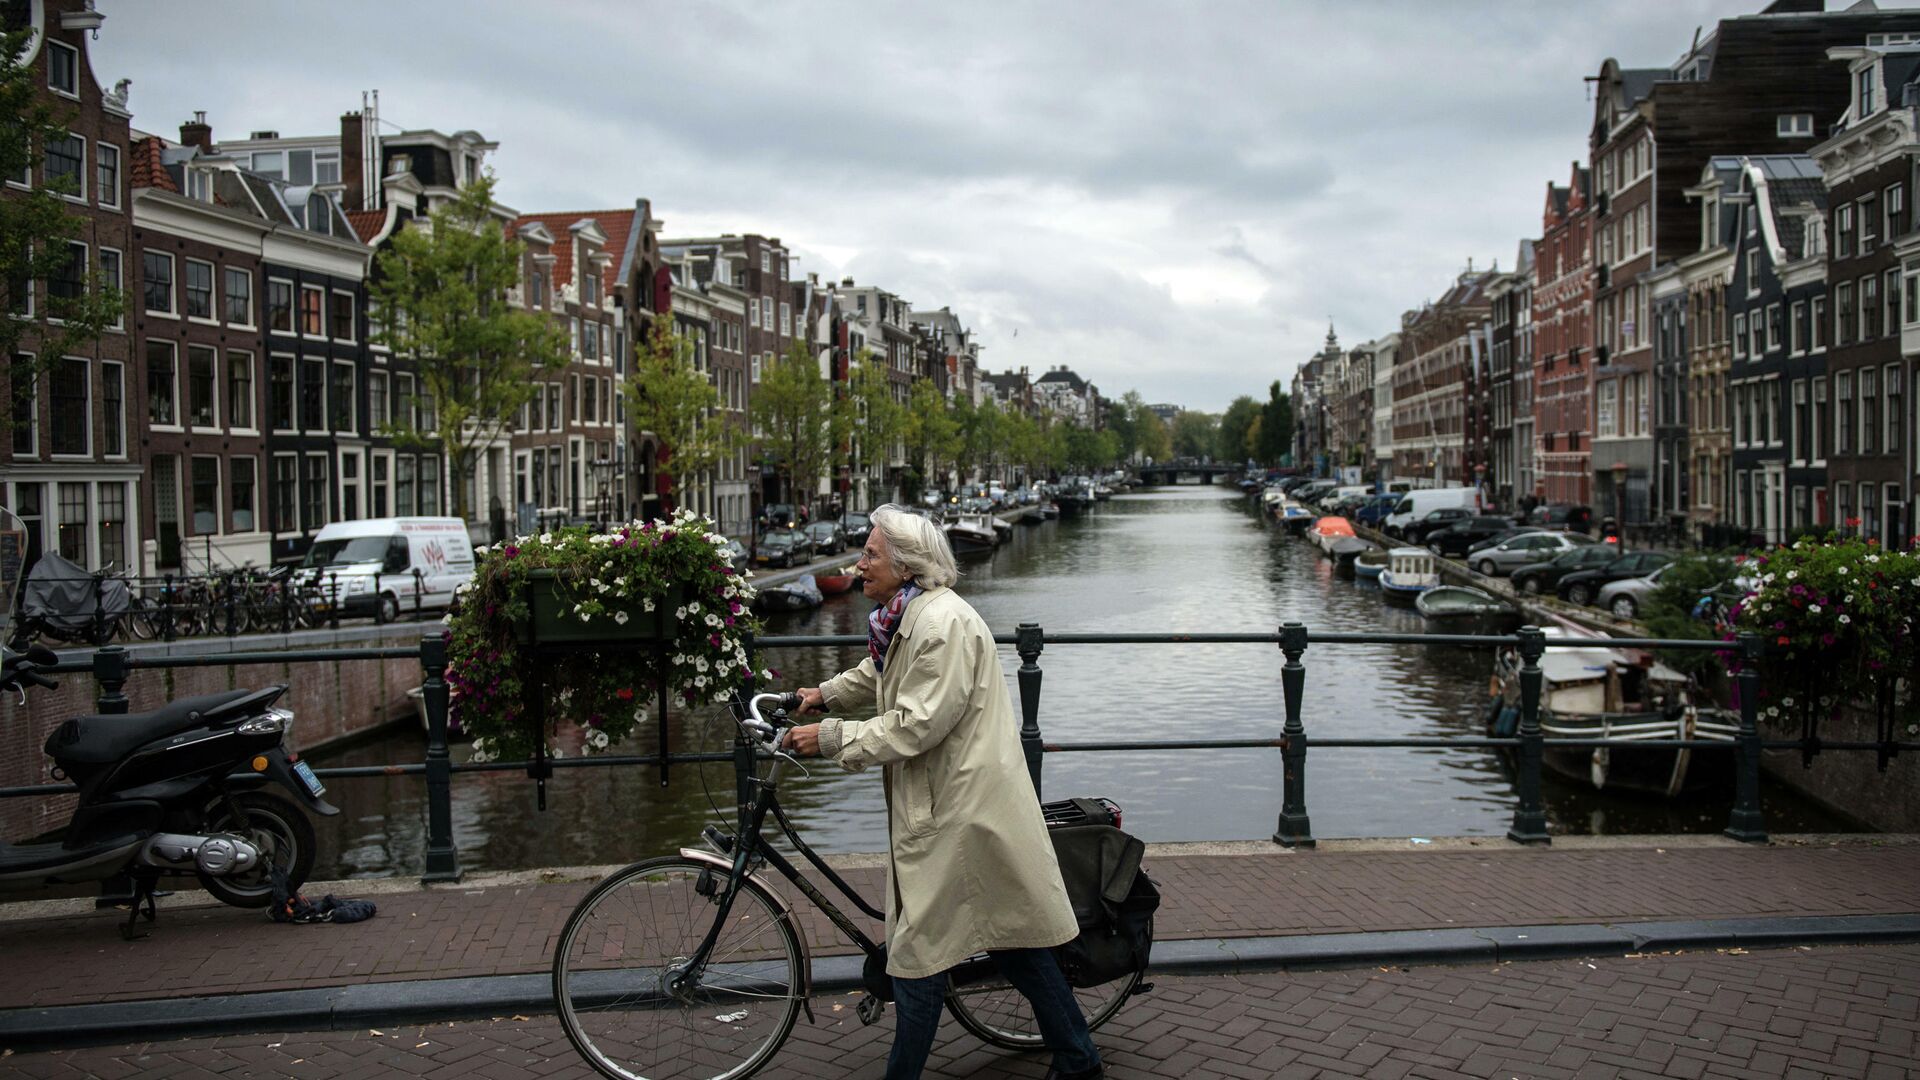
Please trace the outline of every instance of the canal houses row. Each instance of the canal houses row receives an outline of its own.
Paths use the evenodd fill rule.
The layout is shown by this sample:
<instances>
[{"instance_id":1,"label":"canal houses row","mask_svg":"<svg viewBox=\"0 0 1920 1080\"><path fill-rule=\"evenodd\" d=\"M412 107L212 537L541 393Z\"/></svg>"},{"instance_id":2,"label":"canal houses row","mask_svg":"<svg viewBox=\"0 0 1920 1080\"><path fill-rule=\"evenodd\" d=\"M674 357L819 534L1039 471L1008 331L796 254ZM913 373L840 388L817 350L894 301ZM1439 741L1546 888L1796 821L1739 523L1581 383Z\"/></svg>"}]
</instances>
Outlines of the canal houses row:
<instances>
[{"instance_id":1,"label":"canal houses row","mask_svg":"<svg viewBox=\"0 0 1920 1080\"><path fill-rule=\"evenodd\" d=\"M1392 422L1359 429L1339 421L1363 391L1327 381L1328 352L1309 358L1296 381L1296 461L1322 471L1350 461L1377 462L1377 478L1419 485L1474 484L1508 510L1543 502L1586 504L1640 538L1713 543L1784 540L1799 530L1841 528L1901 546L1915 533L1914 360L1920 353L1920 238L1911 214L1920 88L1920 13L1856 8L1828 13L1818 0L1778 0L1756 14L1723 20L1668 67L1632 70L1609 58L1591 79L1594 109L1586 159L1547 189L1540 238L1525 242L1513 269L1485 273L1490 309L1444 335L1451 353L1411 327L1430 327L1473 270L1449 283L1443 299L1407 314L1394 358ZM1433 371L1441 355L1466 357L1466 369L1439 392ZM1510 297L1531 294L1524 321ZM1518 436L1523 405L1531 431L1523 443Z\"/></svg>"},{"instance_id":2,"label":"canal houses row","mask_svg":"<svg viewBox=\"0 0 1920 1080\"><path fill-rule=\"evenodd\" d=\"M83 293L90 275L126 291L126 317L73 355L42 360L36 332L21 343L35 364L10 363L10 431L0 448L0 499L25 521L31 555L57 549L78 564L158 576L299 560L325 524L364 517L449 513L461 503L477 539L543 523L660 512L669 498L668 449L628 420L629 352L669 315L720 392L724 417L744 428L760 372L797 341L844 390L854 358L868 351L883 358L903 403L915 379L930 379L943 395L1099 426L1105 411L1092 384L1050 394L1023 370L987 379L977 336L951 308L920 308L886 288L797 272L788 246L752 232L663 241L648 199L612 209L532 213L495 205L500 228L523 246L523 274L507 302L548 314L567 332L568 362L542 376L539 396L477 447L464 477L432 445L439 412L415 364L384 346L369 300L381 250L485 174L498 146L474 130L402 129L382 119L376 92L326 133L219 138L204 112L180 125L177 140L134 129L126 84L103 90L88 45L107 19L83 0L45 0L22 10L37 31L24 61L71 132L42 148L40 171L0 187L0 197L59 180L74 184L64 209L77 222L71 271L12 293L17 314L44 323L48 298ZM841 459L815 492L786 492L751 444L708 476L683 479L681 496L745 538L764 503L794 499L860 508L898 497L909 470L904 445Z\"/></svg>"}]
</instances>

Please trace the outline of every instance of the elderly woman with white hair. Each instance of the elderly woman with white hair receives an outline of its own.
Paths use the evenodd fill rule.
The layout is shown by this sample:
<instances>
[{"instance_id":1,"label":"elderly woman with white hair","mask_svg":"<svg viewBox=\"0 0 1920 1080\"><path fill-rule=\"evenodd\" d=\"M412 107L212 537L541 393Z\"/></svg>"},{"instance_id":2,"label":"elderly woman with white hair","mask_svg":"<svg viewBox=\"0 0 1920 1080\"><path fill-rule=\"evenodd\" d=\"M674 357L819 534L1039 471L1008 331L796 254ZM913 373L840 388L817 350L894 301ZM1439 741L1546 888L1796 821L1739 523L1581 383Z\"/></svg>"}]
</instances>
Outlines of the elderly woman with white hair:
<instances>
[{"instance_id":1,"label":"elderly woman with white hair","mask_svg":"<svg viewBox=\"0 0 1920 1080\"><path fill-rule=\"evenodd\" d=\"M906 1080L920 1076L937 1032L949 969L974 954L989 952L1011 984L1029 999L1054 1060L1048 1077L1091 1078L1105 1075L1082 1013L1050 950L1076 936L1077 926L1021 749L1013 708L991 633L977 613L951 589L959 574L945 534L927 518L890 504L871 511L872 530L858 565L864 594L879 605L869 619L869 656L853 669L800 693L808 710L871 717L830 719L791 730L790 746L803 755L824 755L850 771L883 765L891 841L887 912L887 969L893 981L897 1018L886 1078Z\"/></svg>"}]
</instances>

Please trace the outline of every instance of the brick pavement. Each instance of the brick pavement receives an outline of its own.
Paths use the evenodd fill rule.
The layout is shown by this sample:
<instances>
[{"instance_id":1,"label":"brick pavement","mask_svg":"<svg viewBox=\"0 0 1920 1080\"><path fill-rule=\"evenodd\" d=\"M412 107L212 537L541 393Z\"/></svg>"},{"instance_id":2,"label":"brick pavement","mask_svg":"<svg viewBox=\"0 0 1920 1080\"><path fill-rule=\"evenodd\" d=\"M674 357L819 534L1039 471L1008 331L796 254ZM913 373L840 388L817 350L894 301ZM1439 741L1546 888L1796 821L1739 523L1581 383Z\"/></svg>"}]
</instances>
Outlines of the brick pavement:
<instances>
[{"instance_id":1,"label":"brick pavement","mask_svg":"<svg viewBox=\"0 0 1920 1080\"><path fill-rule=\"evenodd\" d=\"M1826 845L1520 848L1501 842L1449 851L1265 851L1236 855L1152 855L1147 863L1166 897L1155 924L1160 940L1680 918L1920 913L1920 844L1884 844L1865 838ZM377 896L380 915L351 927L271 925L260 913L215 906L164 909L149 938L128 944L116 935L114 912L0 922L0 954L11 977L0 981L0 1008L347 985L369 982L529 973L547 970L555 934L586 887L585 883L434 889ZM803 898L798 905L817 956L853 950ZM848 874L869 896L880 893L880 870Z\"/></svg>"},{"instance_id":2,"label":"brick pavement","mask_svg":"<svg viewBox=\"0 0 1920 1080\"><path fill-rule=\"evenodd\" d=\"M1838 1077L1895 1078L1920 1074L1920 945L1746 951L1742 950L1500 964L1492 967L1440 967L1159 979L1155 991L1132 1002L1096 1037L1114 1080L1174 1077L1190 1080L1331 1076L1402 1077ZM472 1078L591 1077L549 1017L517 1018L360 1031L254 1035L15 1055L0 1060L0 1076L62 1080L84 1077ZM802 1022L764 1075L771 1080L877 1077L882 1073L892 1020L863 1029L844 997L817 1000L818 1027ZM1045 1057L1012 1055L982 1046L949 1021L935 1050L930 1077L1039 1078Z\"/></svg>"}]
</instances>

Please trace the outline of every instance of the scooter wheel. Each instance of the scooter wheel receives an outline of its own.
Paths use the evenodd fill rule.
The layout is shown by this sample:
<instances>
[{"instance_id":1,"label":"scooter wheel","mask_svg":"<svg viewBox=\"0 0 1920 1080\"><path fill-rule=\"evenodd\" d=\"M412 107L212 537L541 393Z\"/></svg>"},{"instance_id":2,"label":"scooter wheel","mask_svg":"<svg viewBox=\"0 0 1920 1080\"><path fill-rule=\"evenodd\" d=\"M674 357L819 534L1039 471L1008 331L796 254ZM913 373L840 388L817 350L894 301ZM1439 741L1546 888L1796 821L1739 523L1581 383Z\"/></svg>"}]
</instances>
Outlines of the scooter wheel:
<instances>
[{"instance_id":1,"label":"scooter wheel","mask_svg":"<svg viewBox=\"0 0 1920 1080\"><path fill-rule=\"evenodd\" d=\"M289 800L267 791L248 791L232 797L246 820L236 822L225 798L209 804L200 827L208 832L229 832L247 839L262 851L262 862L244 873L216 877L198 872L201 887L221 902L241 908L265 908L273 902L273 867L285 869L288 893L296 892L311 872L316 850L316 834L307 815Z\"/></svg>"}]
</instances>

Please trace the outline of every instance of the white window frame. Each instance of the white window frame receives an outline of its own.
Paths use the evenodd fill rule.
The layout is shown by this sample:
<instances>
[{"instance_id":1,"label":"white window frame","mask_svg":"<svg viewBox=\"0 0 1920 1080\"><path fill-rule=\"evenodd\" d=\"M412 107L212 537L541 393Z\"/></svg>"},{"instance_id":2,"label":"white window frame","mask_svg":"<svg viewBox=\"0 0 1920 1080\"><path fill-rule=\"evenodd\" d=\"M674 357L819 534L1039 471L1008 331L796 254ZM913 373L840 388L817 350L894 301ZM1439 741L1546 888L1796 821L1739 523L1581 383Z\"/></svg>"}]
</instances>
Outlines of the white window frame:
<instances>
[{"instance_id":1,"label":"white window frame","mask_svg":"<svg viewBox=\"0 0 1920 1080\"><path fill-rule=\"evenodd\" d=\"M70 249L78 249L80 253L80 266L84 276L80 284L82 294L88 292L93 268L92 253L88 244L82 241L69 239L64 241ZM65 320L54 317L52 313L53 308L51 292L51 278L45 282L49 299L47 321L58 326L64 324Z\"/></svg>"},{"instance_id":2,"label":"white window frame","mask_svg":"<svg viewBox=\"0 0 1920 1080\"><path fill-rule=\"evenodd\" d=\"M78 101L81 74L79 50L65 43L48 40L47 81L48 89L57 95ZM71 57L71 69L73 76L73 89L67 89L55 82L55 68L54 56L64 54Z\"/></svg>"},{"instance_id":3,"label":"white window frame","mask_svg":"<svg viewBox=\"0 0 1920 1080\"><path fill-rule=\"evenodd\" d=\"M1883 453L1901 455L1907 451L1902 443L1897 428L1902 417L1901 408L1896 401L1902 390L1901 363L1888 363L1882 370L1880 404L1882 436L1880 443Z\"/></svg>"},{"instance_id":4,"label":"white window frame","mask_svg":"<svg viewBox=\"0 0 1920 1080\"><path fill-rule=\"evenodd\" d=\"M94 158L96 195L99 207L116 210L122 207L121 189L124 183L124 172L121 163L124 157L116 144L96 141ZM98 183L98 174L109 154L111 155L114 180L111 193L105 190L105 185Z\"/></svg>"},{"instance_id":5,"label":"white window frame","mask_svg":"<svg viewBox=\"0 0 1920 1080\"><path fill-rule=\"evenodd\" d=\"M1778 114L1776 121L1776 136L1782 138L1810 138L1813 134L1813 116L1809 113L1796 113L1794 114Z\"/></svg>"},{"instance_id":6,"label":"white window frame","mask_svg":"<svg viewBox=\"0 0 1920 1080\"><path fill-rule=\"evenodd\" d=\"M1824 466L1827 460L1823 451L1823 433L1831 431L1832 418L1823 414L1829 405L1827 376L1819 375L1812 378L1812 397L1809 410L1809 443L1810 465Z\"/></svg>"},{"instance_id":7,"label":"white window frame","mask_svg":"<svg viewBox=\"0 0 1920 1080\"><path fill-rule=\"evenodd\" d=\"M298 308L299 288L292 279L283 277L268 277L266 281L268 288L266 294L260 298L260 311L265 317L262 328L268 333L276 333L299 337L299 312ZM285 285L289 292L288 317L287 327L283 329L275 328L271 322L271 312L273 285Z\"/></svg>"},{"instance_id":8,"label":"white window frame","mask_svg":"<svg viewBox=\"0 0 1920 1080\"><path fill-rule=\"evenodd\" d=\"M324 286L301 283L296 289L294 296L293 321L296 333L303 338L311 340L326 340L329 333L326 300L328 291ZM318 307L318 334L308 334L302 326L304 305L303 300L308 293L320 294L321 301Z\"/></svg>"},{"instance_id":9,"label":"white window frame","mask_svg":"<svg viewBox=\"0 0 1920 1080\"><path fill-rule=\"evenodd\" d=\"M1808 455L1812 451L1804 437L1806 433L1802 431L1801 416L1808 411L1809 404L1808 393L1808 385L1806 379L1795 379L1792 384L1790 415L1788 419L1789 433L1788 460L1805 463L1807 459L1806 454L1797 455L1793 452L1796 447L1804 449Z\"/></svg>"},{"instance_id":10,"label":"white window frame","mask_svg":"<svg viewBox=\"0 0 1920 1080\"><path fill-rule=\"evenodd\" d=\"M1788 310L1789 320L1788 330L1789 356L1804 356L1808 343L1801 338L1800 330L1806 311L1806 302L1802 300L1793 303Z\"/></svg>"},{"instance_id":11,"label":"white window frame","mask_svg":"<svg viewBox=\"0 0 1920 1080\"><path fill-rule=\"evenodd\" d=\"M189 322L200 325L218 325L220 321L222 300L223 278L219 266L209 260L183 256L179 281L180 295L180 314ZM185 278L185 268L196 265L207 267L209 284L208 295L208 309L210 314L206 316L194 316L186 311L185 304L188 288Z\"/></svg>"},{"instance_id":12,"label":"white window frame","mask_svg":"<svg viewBox=\"0 0 1920 1080\"><path fill-rule=\"evenodd\" d=\"M257 356L252 350L227 346L221 350L224 357L226 378L220 381L220 387L224 392L220 398L227 403L228 423L233 424L231 401L232 371L236 356L243 357L248 373L248 383L251 389L249 407L251 421L246 427L231 427L233 434L256 435L260 433L261 390L263 386L259 380L262 373L255 362Z\"/></svg>"},{"instance_id":13,"label":"white window frame","mask_svg":"<svg viewBox=\"0 0 1920 1080\"><path fill-rule=\"evenodd\" d=\"M221 422L223 412L222 401L226 384L222 378L221 355L224 347L208 345L198 342L185 342L183 351L186 358L186 364L190 367L194 353L198 350L211 354L210 379L210 402L212 414L211 424L198 424L193 422L191 397L192 375L190 370L182 372L176 367L176 375L186 375L181 382L187 389L187 394L179 401L181 421L191 433L218 435L222 430Z\"/></svg>"},{"instance_id":14,"label":"white window frame","mask_svg":"<svg viewBox=\"0 0 1920 1080\"><path fill-rule=\"evenodd\" d=\"M227 536L226 489L227 472L220 454L196 454L190 453L185 456L186 466L184 479L187 496L184 509L188 521L193 525L192 536ZM193 463L200 460L208 460L214 462L214 529L210 532L201 532L194 518L193 493L194 486Z\"/></svg>"},{"instance_id":15,"label":"white window frame","mask_svg":"<svg viewBox=\"0 0 1920 1080\"><path fill-rule=\"evenodd\" d=\"M107 453L103 451L101 456L106 460L119 461L129 460L130 452L126 419L129 394L128 373L131 365L119 360L101 359L101 385L103 389L106 384L106 368L110 366L119 369L121 396L118 416L105 414L104 396L102 400L104 422L118 427L118 442L120 449L118 453Z\"/></svg>"},{"instance_id":16,"label":"white window frame","mask_svg":"<svg viewBox=\"0 0 1920 1080\"><path fill-rule=\"evenodd\" d=\"M179 301L180 279L178 272L178 264L172 253L147 249L141 251L143 262L141 287L142 299L142 310L146 316L174 319L181 319L181 306ZM169 267L168 301L170 307L165 310L152 309L146 305L147 280L144 267L145 259L150 255L166 259Z\"/></svg>"},{"instance_id":17,"label":"white window frame","mask_svg":"<svg viewBox=\"0 0 1920 1080\"><path fill-rule=\"evenodd\" d=\"M390 421L392 405L392 388L389 372L382 370L369 370L366 386L369 409L369 435L380 432ZM373 389L376 379L382 388L381 400L384 407L381 411L387 415L376 415L373 408ZM528 406L522 405L522 428L525 430Z\"/></svg>"},{"instance_id":18,"label":"white window frame","mask_svg":"<svg viewBox=\"0 0 1920 1080\"><path fill-rule=\"evenodd\" d=\"M254 277L252 271L244 267L226 265L221 268L218 309L220 320L230 327L252 330L257 328L257 306L255 302ZM247 284L246 323L227 321L228 300L231 294L228 287L231 279L237 273Z\"/></svg>"},{"instance_id":19,"label":"white window frame","mask_svg":"<svg viewBox=\"0 0 1920 1080\"><path fill-rule=\"evenodd\" d=\"M23 363L36 368L31 384L31 406L27 425L33 448L27 452L14 451L15 460L37 460L40 456L40 435L39 408L42 402L39 388L41 380L37 369L38 355L17 349L12 362L15 367ZM12 414L12 387L9 383L9 418ZM11 437L18 429L10 429L8 446L12 446Z\"/></svg>"},{"instance_id":20,"label":"white window frame","mask_svg":"<svg viewBox=\"0 0 1920 1080\"><path fill-rule=\"evenodd\" d=\"M111 284L114 289L124 292L126 285L126 261L124 251L120 248L101 246L96 249L94 266L104 282L106 276L105 267L101 257L111 252L118 264L115 279ZM123 331L125 327L125 314L124 305L115 312L114 321L108 325L110 329Z\"/></svg>"},{"instance_id":21,"label":"white window frame","mask_svg":"<svg viewBox=\"0 0 1920 1080\"><path fill-rule=\"evenodd\" d=\"M77 143L80 148L80 163L76 174L78 178L78 190L72 193L60 192L59 197L70 202L86 204L93 184L89 172L93 161L88 151L88 140L84 135L69 131L66 137ZM50 180L47 170L52 156L43 149L42 158L42 171L43 183Z\"/></svg>"},{"instance_id":22,"label":"white window frame","mask_svg":"<svg viewBox=\"0 0 1920 1080\"><path fill-rule=\"evenodd\" d=\"M1779 351L1782 347L1782 341L1780 331L1780 316L1782 308L1780 303L1776 302L1767 306L1764 312L1766 327L1765 334L1768 353Z\"/></svg>"},{"instance_id":23,"label":"white window frame","mask_svg":"<svg viewBox=\"0 0 1920 1080\"><path fill-rule=\"evenodd\" d=\"M77 362L86 368L86 376L83 382L86 422L82 425L85 435L85 449L79 452L67 453L55 453L53 445L53 430L48 431L47 458L53 461L78 461L91 460L94 455L93 405L95 401L95 389L93 381L93 365L86 356L64 355L56 360L59 366ZM48 387L49 429L53 428L53 383L57 369L50 369L46 374ZM36 381L36 415L38 410L37 379Z\"/></svg>"},{"instance_id":24,"label":"white window frame","mask_svg":"<svg viewBox=\"0 0 1920 1080\"><path fill-rule=\"evenodd\" d=\"M179 342L168 339L149 338L141 347L141 369L148 379L143 379L140 385L140 400L145 403L149 418L147 423L149 430L180 433L186 430L186 405L181 390L182 351ZM173 356L172 370L173 374L172 398L174 409L174 424L153 423L148 381L152 375L144 352L155 343L163 344L172 350Z\"/></svg>"},{"instance_id":25,"label":"white window frame","mask_svg":"<svg viewBox=\"0 0 1920 1080\"><path fill-rule=\"evenodd\" d=\"M323 313L323 321L327 333L331 340L352 344L358 342L357 327L358 312L356 295L350 290L331 289L326 297L328 305ZM345 296L348 303L353 306L349 321L348 332L349 336L344 338L333 336L334 304L335 298Z\"/></svg>"}]
</instances>

